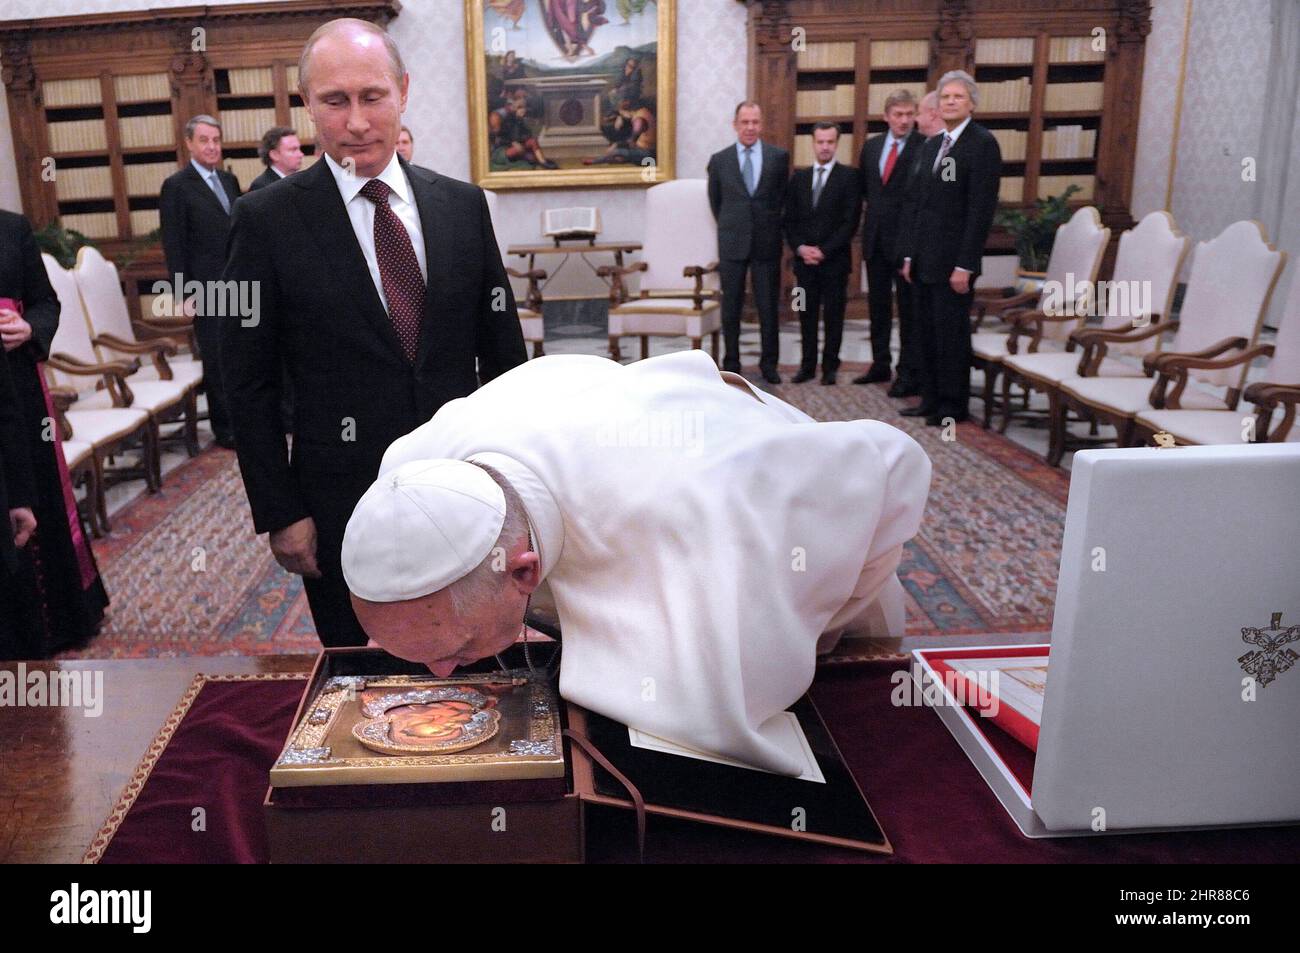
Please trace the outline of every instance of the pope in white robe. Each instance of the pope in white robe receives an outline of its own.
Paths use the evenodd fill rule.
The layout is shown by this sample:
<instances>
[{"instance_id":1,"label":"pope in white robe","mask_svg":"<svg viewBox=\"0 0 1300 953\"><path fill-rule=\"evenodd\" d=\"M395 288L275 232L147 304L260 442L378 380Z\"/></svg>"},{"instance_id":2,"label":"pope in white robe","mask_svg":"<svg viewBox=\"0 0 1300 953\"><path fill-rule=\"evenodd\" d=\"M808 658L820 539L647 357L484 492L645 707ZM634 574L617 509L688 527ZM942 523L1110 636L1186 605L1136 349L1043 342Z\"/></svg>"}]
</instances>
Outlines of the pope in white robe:
<instances>
[{"instance_id":1,"label":"pope in white robe","mask_svg":"<svg viewBox=\"0 0 1300 953\"><path fill-rule=\"evenodd\" d=\"M652 735L778 773L798 775L803 765L775 741L780 717L811 685L817 655L847 629L902 635L903 597L896 571L904 543L917 532L930 485L930 460L915 441L894 427L872 420L821 422L717 367L702 351L684 351L623 366L595 356L548 356L520 365L469 396L446 403L431 420L389 447L376 483L356 507L345 538L342 563L362 624L377 642L404 657L430 662L435 673L489 653L485 633L451 634L456 625L409 614L387 627L384 612L422 597L436 598L484 557L503 522L492 507L477 508L476 492L452 481L432 504L401 490L405 475L438 474L427 461L466 461L491 467L516 491L524 507L535 565L526 588L549 589L564 637L559 689L563 698Z\"/></svg>"}]
</instances>

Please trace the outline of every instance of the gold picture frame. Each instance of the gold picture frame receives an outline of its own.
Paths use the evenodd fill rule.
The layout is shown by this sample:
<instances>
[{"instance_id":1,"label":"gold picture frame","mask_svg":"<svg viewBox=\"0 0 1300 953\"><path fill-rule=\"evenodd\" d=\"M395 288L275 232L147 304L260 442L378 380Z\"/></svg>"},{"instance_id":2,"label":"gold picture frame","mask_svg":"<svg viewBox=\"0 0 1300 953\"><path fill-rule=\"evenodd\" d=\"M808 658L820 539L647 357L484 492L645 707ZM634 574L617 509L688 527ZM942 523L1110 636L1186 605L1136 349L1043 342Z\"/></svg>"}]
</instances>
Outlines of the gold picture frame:
<instances>
[{"instance_id":1,"label":"gold picture frame","mask_svg":"<svg viewBox=\"0 0 1300 953\"><path fill-rule=\"evenodd\" d=\"M675 178L676 0L633 0L626 4L593 5L587 0L464 0L471 170L475 183L491 190L599 187L648 187ZM654 41L647 40L653 15Z\"/></svg>"}]
</instances>

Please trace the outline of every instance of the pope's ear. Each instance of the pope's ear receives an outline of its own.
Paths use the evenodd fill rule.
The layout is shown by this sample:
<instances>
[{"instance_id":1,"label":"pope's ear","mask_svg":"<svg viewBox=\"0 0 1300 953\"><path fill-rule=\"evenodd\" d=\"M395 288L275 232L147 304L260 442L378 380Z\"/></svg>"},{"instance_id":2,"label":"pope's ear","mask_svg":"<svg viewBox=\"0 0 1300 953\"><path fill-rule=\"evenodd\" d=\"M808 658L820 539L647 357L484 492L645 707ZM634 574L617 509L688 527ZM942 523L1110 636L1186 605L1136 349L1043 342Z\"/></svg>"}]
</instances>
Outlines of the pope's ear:
<instances>
[{"instance_id":1,"label":"pope's ear","mask_svg":"<svg viewBox=\"0 0 1300 953\"><path fill-rule=\"evenodd\" d=\"M539 556L535 551L527 550L518 554L510 560L509 568L512 583L525 595L529 595L538 588L541 581Z\"/></svg>"}]
</instances>

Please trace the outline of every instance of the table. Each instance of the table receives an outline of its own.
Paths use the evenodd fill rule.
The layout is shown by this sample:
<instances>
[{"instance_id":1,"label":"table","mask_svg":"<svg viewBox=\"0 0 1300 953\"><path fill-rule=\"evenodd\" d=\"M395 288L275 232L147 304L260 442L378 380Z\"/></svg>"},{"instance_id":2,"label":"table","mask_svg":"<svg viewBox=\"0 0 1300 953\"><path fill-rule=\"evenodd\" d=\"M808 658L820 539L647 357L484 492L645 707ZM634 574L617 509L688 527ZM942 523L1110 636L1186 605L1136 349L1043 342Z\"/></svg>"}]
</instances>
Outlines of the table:
<instances>
[{"instance_id":1,"label":"table","mask_svg":"<svg viewBox=\"0 0 1300 953\"><path fill-rule=\"evenodd\" d=\"M93 837L116 802L148 746L196 674L310 673L315 655L266 655L243 657L190 657L170 659L80 660L33 662L0 662L0 671L52 673L102 672L103 714L88 718L82 709L66 707L0 707L0 836L0 863L79 863Z\"/></svg>"}]
</instances>

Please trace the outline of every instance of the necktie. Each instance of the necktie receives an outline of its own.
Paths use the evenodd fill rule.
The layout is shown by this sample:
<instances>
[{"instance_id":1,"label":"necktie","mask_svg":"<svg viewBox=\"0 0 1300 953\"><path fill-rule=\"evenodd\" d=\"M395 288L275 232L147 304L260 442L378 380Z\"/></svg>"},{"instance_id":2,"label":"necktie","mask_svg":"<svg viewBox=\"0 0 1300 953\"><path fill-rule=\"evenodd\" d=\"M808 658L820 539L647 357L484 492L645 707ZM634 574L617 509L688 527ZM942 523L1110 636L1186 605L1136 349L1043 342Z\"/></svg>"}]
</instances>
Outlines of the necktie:
<instances>
[{"instance_id":1,"label":"necktie","mask_svg":"<svg viewBox=\"0 0 1300 953\"><path fill-rule=\"evenodd\" d=\"M891 148L886 160L882 175L882 184L887 184L894 168L897 159L898 149L898 140L894 140L891 144Z\"/></svg>"},{"instance_id":2,"label":"necktie","mask_svg":"<svg viewBox=\"0 0 1300 953\"><path fill-rule=\"evenodd\" d=\"M816 170L816 177L813 185L812 194L812 204L814 209L817 207L823 187L823 177L826 170L824 166L818 166Z\"/></svg>"},{"instance_id":3,"label":"necktie","mask_svg":"<svg viewBox=\"0 0 1300 953\"><path fill-rule=\"evenodd\" d=\"M414 364L418 350L421 320L423 316L426 288L409 234L388 203L390 187L378 179L370 179L359 192L375 205L374 239L384 295L388 303L389 314L406 358Z\"/></svg>"},{"instance_id":4,"label":"necktie","mask_svg":"<svg viewBox=\"0 0 1300 953\"><path fill-rule=\"evenodd\" d=\"M231 206L229 198L221 184L216 171L211 171L208 176L208 183L226 213L229 214L231 210Z\"/></svg>"},{"instance_id":5,"label":"necktie","mask_svg":"<svg viewBox=\"0 0 1300 953\"><path fill-rule=\"evenodd\" d=\"M950 135L945 132L944 137L939 154L932 169L932 173L938 170L942 164L944 159L947 155L953 141Z\"/></svg>"},{"instance_id":6,"label":"necktie","mask_svg":"<svg viewBox=\"0 0 1300 953\"><path fill-rule=\"evenodd\" d=\"M746 188L748 193L752 196L755 191L754 171L752 159L752 146L744 149L745 157L742 169L742 173Z\"/></svg>"}]
</instances>

